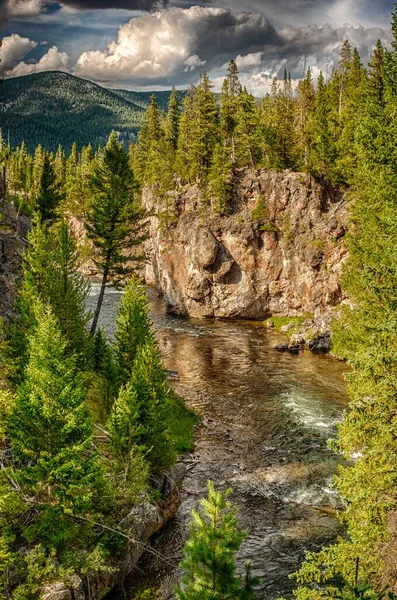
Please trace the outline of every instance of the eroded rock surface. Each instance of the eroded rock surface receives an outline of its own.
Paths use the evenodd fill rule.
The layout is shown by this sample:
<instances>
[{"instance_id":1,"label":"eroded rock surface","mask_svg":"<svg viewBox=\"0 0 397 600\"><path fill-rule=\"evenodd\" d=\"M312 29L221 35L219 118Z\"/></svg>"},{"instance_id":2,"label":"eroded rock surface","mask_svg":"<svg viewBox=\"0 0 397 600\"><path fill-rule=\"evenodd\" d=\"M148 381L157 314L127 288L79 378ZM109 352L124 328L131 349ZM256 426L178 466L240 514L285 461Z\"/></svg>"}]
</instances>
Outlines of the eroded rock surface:
<instances>
[{"instance_id":1,"label":"eroded rock surface","mask_svg":"<svg viewBox=\"0 0 397 600\"><path fill-rule=\"evenodd\" d=\"M146 279L162 293L169 311L178 314L202 318L211 317L260 319L272 315L284 315L293 316L307 314L322 319L343 299L340 283L341 266L346 255L346 250L343 242L347 217L346 205L341 194L305 174L288 172L279 173L262 170L254 172L241 171L237 182L233 211L230 216L221 217L205 206L200 190L194 185L171 194L168 199L170 219L168 225L153 216L147 250L150 260L146 270ZM144 202L149 209L156 211L158 207L152 192L148 189L144 193ZM252 217L261 196L264 204L260 219Z\"/></svg>"}]
</instances>

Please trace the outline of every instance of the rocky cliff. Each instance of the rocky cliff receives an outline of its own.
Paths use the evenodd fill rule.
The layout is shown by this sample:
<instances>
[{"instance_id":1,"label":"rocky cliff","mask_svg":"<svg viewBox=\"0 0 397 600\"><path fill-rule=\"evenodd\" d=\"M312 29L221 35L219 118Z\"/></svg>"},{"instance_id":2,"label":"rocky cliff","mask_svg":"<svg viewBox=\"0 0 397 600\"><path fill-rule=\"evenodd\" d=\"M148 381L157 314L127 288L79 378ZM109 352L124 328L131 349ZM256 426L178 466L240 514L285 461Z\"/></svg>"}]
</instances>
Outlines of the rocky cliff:
<instances>
[{"instance_id":1,"label":"rocky cliff","mask_svg":"<svg viewBox=\"0 0 397 600\"><path fill-rule=\"evenodd\" d=\"M0 316L6 318L12 315L17 290L18 282L22 260L22 254L27 245L26 236L30 227L30 220L26 217L19 217L13 204L11 203L1 207L0 214Z\"/></svg>"},{"instance_id":2,"label":"rocky cliff","mask_svg":"<svg viewBox=\"0 0 397 600\"><path fill-rule=\"evenodd\" d=\"M143 196L145 205L158 214L151 218L150 237L147 247L149 258L146 274L147 281L155 286L164 297L168 310L177 314L203 318L209 317L263 319L273 315L295 316L305 315L323 318L342 301L340 282L341 266L346 255L344 239L347 216L346 204L341 193L305 174L262 170L253 172L241 171L235 181L233 205L229 216L220 216L206 203L198 186L191 186L170 194L167 200L167 211L160 209L152 190L145 190Z\"/></svg>"}]
</instances>

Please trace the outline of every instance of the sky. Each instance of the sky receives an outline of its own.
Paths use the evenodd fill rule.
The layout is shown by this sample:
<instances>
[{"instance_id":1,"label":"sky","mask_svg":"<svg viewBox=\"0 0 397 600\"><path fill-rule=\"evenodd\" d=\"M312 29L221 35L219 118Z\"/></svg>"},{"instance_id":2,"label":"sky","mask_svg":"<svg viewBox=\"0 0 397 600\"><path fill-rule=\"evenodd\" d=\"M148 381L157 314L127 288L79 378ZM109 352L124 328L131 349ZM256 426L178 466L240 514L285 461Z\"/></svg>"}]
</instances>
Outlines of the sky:
<instances>
[{"instance_id":1,"label":"sky","mask_svg":"<svg viewBox=\"0 0 397 600\"><path fill-rule=\"evenodd\" d=\"M15 77L48 70L63 70L109 87L136 89L167 89L173 86L184 88L197 81L203 68L208 71L217 91L220 87L229 61L235 59L239 68L242 82L250 92L260 97L269 90L272 78L288 69L295 81L302 77L305 64L310 65L315 76L322 70L327 75L338 62L340 49L345 38L358 48L365 66L378 38L387 46L391 41L390 20L394 0L196 0L73 0L0 0L0 35L2 39L0 76Z\"/></svg>"}]
</instances>

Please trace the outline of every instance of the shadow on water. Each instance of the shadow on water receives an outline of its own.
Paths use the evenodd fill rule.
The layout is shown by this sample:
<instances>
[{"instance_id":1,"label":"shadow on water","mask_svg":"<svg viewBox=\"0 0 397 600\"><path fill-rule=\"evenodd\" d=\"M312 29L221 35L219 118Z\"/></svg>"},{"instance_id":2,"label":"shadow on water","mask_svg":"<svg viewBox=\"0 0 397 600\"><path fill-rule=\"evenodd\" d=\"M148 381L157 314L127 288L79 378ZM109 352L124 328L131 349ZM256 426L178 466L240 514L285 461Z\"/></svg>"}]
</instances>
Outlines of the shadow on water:
<instances>
[{"instance_id":1,"label":"shadow on water","mask_svg":"<svg viewBox=\"0 0 397 600\"><path fill-rule=\"evenodd\" d=\"M334 513L339 504L338 496L331 488L331 479L338 466L338 459L326 446L326 440L334 435L336 425L346 404L343 364L324 356L317 356L307 352L298 356L277 353L272 348L281 339L258 322L184 320L165 314L163 303L152 294L151 312L166 367L179 372L179 378L172 386L201 416L193 458L197 462L186 478L179 513L152 541L156 550L167 558L166 563L152 554L145 555L126 583L127 597L132 598L136 590L152 587L160 590L161 599L173 599L173 589L179 578L178 566L182 547L188 533L190 511L205 494L208 479L212 479L218 488L233 488L232 501L238 507L240 524L248 533L239 556L240 566L249 558L253 561L254 573L263 578L256 597L261 600L289 594L295 584L287 576L298 568L306 550L317 549L333 540L341 530ZM120 293L112 290L105 298L102 323L108 334L112 334L115 313ZM97 291L94 287L91 299L93 304Z\"/></svg>"}]
</instances>

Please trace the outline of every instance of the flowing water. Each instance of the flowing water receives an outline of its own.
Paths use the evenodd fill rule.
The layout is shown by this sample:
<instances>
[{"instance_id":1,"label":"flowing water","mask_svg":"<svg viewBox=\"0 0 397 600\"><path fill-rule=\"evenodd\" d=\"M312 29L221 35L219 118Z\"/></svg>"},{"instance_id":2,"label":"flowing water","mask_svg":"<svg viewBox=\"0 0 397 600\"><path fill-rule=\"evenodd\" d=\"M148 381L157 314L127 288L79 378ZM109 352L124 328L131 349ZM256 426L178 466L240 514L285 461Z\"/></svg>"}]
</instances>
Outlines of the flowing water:
<instances>
[{"instance_id":1,"label":"flowing water","mask_svg":"<svg viewBox=\"0 0 397 600\"><path fill-rule=\"evenodd\" d=\"M127 597L131 600L137 590L151 587L159 590L163 600L174 598L173 589L180 575L178 568L183 544L188 534L190 511L206 493L207 481L211 478L218 489L233 488L231 499L238 509L239 522L248 534L238 557L241 567L248 558L252 560L255 574L262 578L256 597L262 600L289 594L295 585L288 576L298 568L306 550L318 549L333 540L341 530L334 513L340 501L330 484L338 465L338 459L326 446L327 439L335 435L335 427L346 404L342 364L328 357L312 355L309 351L297 356L277 353L272 347L281 340L276 333L270 332L259 322L187 320L166 315L162 301L152 294L151 313L166 367L179 372L179 380L172 383L173 387L201 417L189 472L184 485L179 513L152 541L156 554L146 554L126 583ZM120 293L111 290L106 295L102 315L102 324L111 336ZM98 291L94 287L91 299L92 304Z\"/></svg>"}]
</instances>

